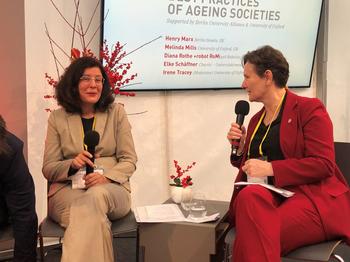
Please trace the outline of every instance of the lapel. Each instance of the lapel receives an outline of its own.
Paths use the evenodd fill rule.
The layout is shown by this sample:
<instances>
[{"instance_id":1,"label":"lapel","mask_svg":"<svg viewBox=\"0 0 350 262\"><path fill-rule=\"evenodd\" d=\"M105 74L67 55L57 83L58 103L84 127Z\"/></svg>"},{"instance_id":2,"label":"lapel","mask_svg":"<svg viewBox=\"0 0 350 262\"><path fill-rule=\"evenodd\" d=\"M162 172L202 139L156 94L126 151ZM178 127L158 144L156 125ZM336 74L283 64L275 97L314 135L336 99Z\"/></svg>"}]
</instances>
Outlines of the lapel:
<instances>
[{"instance_id":1,"label":"lapel","mask_svg":"<svg viewBox=\"0 0 350 262\"><path fill-rule=\"evenodd\" d=\"M281 149L285 157L285 158L294 157L298 154L298 149L301 145L298 136L302 134L297 134L300 127L298 116L298 96L290 91L287 91L287 96L282 115L280 130L280 141Z\"/></svg>"},{"instance_id":2,"label":"lapel","mask_svg":"<svg viewBox=\"0 0 350 262\"><path fill-rule=\"evenodd\" d=\"M68 126L70 135L73 142L73 144L77 151L80 152L83 150L83 138L82 123L81 118L79 114L69 114L68 112Z\"/></svg>"},{"instance_id":3,"label":"lapel","mask_svg":"<svg viewBox=\"0 0 350 262\"><path fill-rule=\"evenodd\" d=\"M100 137L100 142L101 144L102 137L104 133L107 121L108 111L109 110L108 108L106 112L96 112L95 117L95 122L96 120L95 127L95 131L97 131L99 133Z\"/></svg>"}]
</instances>

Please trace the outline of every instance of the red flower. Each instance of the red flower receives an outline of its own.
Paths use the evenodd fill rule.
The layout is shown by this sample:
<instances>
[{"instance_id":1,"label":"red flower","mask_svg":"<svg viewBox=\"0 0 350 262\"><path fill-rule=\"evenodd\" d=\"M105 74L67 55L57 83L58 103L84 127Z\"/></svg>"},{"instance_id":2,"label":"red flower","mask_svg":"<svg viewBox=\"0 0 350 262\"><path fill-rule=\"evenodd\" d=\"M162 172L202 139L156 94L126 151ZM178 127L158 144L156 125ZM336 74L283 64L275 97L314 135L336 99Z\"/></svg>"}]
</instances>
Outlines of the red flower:
<instances>
[{"instance_id":1,"label":"red flower","mask_svg":"<svg viewBox=\"0 0 350 262\"><path fill-rule=\"evenodd\" d=\"M186 169L183 170L181 166L177 163L179 162L175 160L173 160L176 171L176 175L170 175L170 177L173 181L173 182L169 184L173 186L183 187L185 187L184 188L188 186L193 185L192 179L188 174L186 177L180 178L182 177L184 173L188 172L196 163L197 162L193 162L190 166L189 164Z\"/></svg>"},{"instance_id":2,"label":"red flower","mask_svg":"<svg viewBox=\"0 0 350 262\"><path fill-rule=\"evenodd\" d=\"M80 56L80 51L78 49L74 48L72 48L71 51L71 57L73 60L79 58Z\"/></svg>"},{"instance_id":3,"label":"red flower","mask_svg":"<svg viewBox=\"0 0 350 262\"><path fill-rule=\"evenodd\" d=\"M192 180L191 182L192 178L189 176L186 177L181 180L182 187L186 188L188 186L192 185Z\"/></svg>"}]
</instances>

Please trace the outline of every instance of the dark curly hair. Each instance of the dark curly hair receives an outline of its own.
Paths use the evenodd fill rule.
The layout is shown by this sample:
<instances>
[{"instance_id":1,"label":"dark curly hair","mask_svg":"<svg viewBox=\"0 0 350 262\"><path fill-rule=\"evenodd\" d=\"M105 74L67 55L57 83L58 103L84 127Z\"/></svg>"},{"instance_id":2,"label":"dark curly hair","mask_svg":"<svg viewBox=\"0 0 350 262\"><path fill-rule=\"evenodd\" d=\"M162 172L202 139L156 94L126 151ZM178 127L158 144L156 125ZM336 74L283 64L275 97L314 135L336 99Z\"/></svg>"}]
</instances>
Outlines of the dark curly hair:
<instances>
[{"instance_id":1,"label":"dark curly hair","mask_svg":"<svg viewBox=\"0 0 350 262\"><path fill-rule=\"evenodd\" d=\"M258 76L263 77L266 70L270 70L273 74L273 79L276 85L281 88L285 87L287 83L289 76L289 65L286 59L280 51L270 46L266 45L255 50L247 53L243 57L242 62L244 66L248 62L251 64L255 65L256 72Z\"/></svg>"},{"instance_id":2,"label":"dark curly hair","mask_svg":"<svg viewBox=\"0 0 350 262\"><path fill-rule=\"evenodd\" d=\"M0 156L3 155L7 155L11 152L11 148L10 147L6 141L6 137L7 133L6 128L6 124L4 120L0 114Z\"/></svg>"},{"instance_id":3,"label":"dark curly hair","mask_svg":"<svg viewBox=\"0 0 350 262\"><path fill-rule=\"evenodd\" d=\"M55 90L56 97L58 104L62 106L67 112L72 113L81 113L81 102L78 87L80 79L84 72L86 68L98 67L100 70L104 79L103 87L100 99L95 105L95 110L103 112L107 110L110 105L114 102L114 97L111 91L111 88L109 82L108 77L101 63L96 59L92 57L82 57L73 61L66 69L64 73L60 79Z\"/></svg>"}]
</instances>

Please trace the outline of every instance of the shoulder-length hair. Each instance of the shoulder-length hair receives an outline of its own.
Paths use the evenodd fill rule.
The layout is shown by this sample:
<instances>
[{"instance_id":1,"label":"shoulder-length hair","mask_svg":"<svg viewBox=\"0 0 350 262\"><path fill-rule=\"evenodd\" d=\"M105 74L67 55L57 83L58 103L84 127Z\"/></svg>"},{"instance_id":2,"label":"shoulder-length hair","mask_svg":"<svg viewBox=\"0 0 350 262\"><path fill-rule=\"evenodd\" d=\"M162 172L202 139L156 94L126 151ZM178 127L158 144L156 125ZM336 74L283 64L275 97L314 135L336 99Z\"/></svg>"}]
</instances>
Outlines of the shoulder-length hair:
<instances>
[{"instance_id":1,"label":"shoulder-length hair","mask_svg":"<svg viewBox=\"0 0 350 262\"><path fill-rule=\"evenodd\" d=\"M256 70L257 75L261 77L263 76L266 70L270 70L273 74L273 79L276 85L281 88L285 87L287 83L289 76L289 65L286 59L280 51L270 46L266 45L255 50L247 53L243 57L242 61L244 66L248 62L254 65Z\"/></svg>"},{"instance_id":2,"label":"shoulder-length hair","mask_svg":"<svg viewBox=\"0 0 350 262\"><path fill-rule=\"evenodd\" d=\"M7 133L6 128L6 124L4 120L0 114L0 156L4 155L8 155L11 151L11 149L7 142L6 141L6 135Z\"/></svg>"},{"instance_id":3,"label":"shoulder-length hair","mask_svg":"<svg viewBox=\"0 0 350 262\"><path fill-rule=\"evenodd\" d=\"M108 77L101 63L96 59L92 57L82 57L73 61L68 67L60 79L55 90L56 97L58 104L62 106L67 112L72 113L81 113L81 102L78 88L80 80L86 68L98 67L100 70L104 79L103 87L100 99L95 105L95 110L98 111L105 112L108 108L114 101L114 97L112 93Z\"/></svg>"}]
</instances>

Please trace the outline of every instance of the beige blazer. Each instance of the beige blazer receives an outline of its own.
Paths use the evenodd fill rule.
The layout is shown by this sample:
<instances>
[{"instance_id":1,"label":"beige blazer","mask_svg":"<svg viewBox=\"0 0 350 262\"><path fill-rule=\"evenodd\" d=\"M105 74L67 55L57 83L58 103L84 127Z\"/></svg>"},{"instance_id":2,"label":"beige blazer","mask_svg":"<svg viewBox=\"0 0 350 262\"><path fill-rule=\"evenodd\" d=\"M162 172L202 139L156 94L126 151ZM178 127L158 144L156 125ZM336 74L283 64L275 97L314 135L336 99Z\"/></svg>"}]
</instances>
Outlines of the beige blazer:
<instances>
[{"instance_id":1,"label":"beige blazer","mask_svg":"<svg viewBox=\"0 0 350 262\"><path fill-rule=\"evenodd\" d=\"M124 108L121 104L112 104L106 112L97 112L95 115L95 129L100 135L100 141L96 148L96 152L100 157L95 160L95 164L104 169L104 175L113 181L120 184L130 192L130 188L129 179L136 168L137 157L131 132L131 126L127 118ZM81 117L77 114L68 113L62 108L52 112L49 116L42 171L46 179L50 182L49 197L69 183L68 177L68 173L71 163L75 156L83 150L83 133Z\"/></svg>"}]
</instances>

